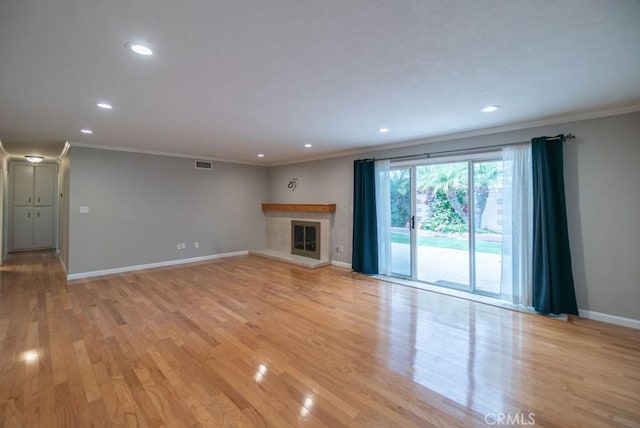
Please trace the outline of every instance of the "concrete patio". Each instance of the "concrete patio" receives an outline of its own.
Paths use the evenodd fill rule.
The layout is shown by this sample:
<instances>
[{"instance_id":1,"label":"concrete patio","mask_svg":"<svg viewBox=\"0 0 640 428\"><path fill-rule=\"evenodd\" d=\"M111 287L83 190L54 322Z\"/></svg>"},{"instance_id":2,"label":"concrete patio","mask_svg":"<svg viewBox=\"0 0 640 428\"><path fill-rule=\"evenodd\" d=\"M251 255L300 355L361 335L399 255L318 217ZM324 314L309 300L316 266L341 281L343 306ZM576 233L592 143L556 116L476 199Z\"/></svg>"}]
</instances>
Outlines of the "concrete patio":
<instances>
[{"instance_id":1,"label":"concrete patio","mask_svg":"<svg viewBox=\"0 0 640 428\"><path fill-rule=\"evenodd\" d=\"M417 279L437 285L441 285L461 289L469 289L469 252L464 250L451 249L421 245L418 247L417 262ZM500 290L501 266L501 254L476 253L476 289L480 291L499 294ZM410 244L392 243L392 273L410 276Z\"/></svg>"}]
</instances>

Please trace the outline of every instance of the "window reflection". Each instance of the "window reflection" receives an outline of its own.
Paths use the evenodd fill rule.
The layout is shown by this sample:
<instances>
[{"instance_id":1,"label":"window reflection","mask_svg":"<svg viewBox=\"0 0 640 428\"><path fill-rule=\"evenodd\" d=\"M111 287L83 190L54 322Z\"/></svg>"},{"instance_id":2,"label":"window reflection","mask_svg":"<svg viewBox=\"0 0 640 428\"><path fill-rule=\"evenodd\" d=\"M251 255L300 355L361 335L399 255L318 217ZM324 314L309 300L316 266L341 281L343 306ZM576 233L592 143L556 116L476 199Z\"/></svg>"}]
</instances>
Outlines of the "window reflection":
<instances>
[{"instance_id":1,"label":"window reflection","mask_svg":"<svg viewBox=\"0 0 640 428\"><path fill-rule=\"evenodd\" d=\"M400 375L409 377L415 382L476 412L495 411L505 407L502 384L510 379L514 347L519 345L512 340L513 320L517 315L503 309L399 285L381 283L380 287L378 353L382 364Z\"/></svg>"}]
</instances>

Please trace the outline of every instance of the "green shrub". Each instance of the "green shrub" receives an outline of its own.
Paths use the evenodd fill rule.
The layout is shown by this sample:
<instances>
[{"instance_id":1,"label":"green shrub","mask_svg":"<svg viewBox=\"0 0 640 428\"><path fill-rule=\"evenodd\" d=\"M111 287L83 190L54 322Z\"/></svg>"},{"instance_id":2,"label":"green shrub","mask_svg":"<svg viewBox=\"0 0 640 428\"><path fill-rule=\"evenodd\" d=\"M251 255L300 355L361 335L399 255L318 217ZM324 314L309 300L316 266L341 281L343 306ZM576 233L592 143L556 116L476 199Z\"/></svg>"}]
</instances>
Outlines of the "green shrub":
<instances>
[{"instance_id":1,"label":"green shrub","mask_svg":"<svg viewBox=\"0 0 640 428\"><path fill-rule=\"evenodd\" d=\"M439 190L435 193L435 197L429 198L429 215L421 224L422 229L436 232L451 233L459 233L468 231L468 226L462 218L456 212L451 205L444 191Z\"/></svg>"}]
</instances>

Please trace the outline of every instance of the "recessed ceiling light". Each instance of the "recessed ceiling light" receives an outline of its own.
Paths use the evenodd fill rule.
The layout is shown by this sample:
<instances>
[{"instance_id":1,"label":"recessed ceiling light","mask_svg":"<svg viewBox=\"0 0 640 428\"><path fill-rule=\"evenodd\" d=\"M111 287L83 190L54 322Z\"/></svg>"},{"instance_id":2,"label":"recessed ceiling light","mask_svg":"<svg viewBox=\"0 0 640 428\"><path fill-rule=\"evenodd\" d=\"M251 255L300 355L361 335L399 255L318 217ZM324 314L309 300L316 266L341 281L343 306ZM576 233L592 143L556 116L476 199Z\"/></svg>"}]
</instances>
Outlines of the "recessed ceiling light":
<instances>
[{"instance_id":1,"label":"recessed ceiling light","mask_svg":"<svg viewBox=\"0 0 640 428\"><path fill-rule=\"evenodd\" d=\"M379 128L378 131L380 133L387 133L391 130L388 128L386 128L382 127L384 128Z\"/></svg>"},{"instance_id":2,"label":"recessed ceiling light","mask_svg":"<svg viewBox=\"0 0 640 428\"><path fill-rule=\"evenodd\" d=\"M96 103L96 106L103 109L112 109L112 105L110 103L104 102L100 102Z\"/></svg>"},{"instance_id":3,"label":"recessed ceiling light","mask_svg":"<svg viewBox=\"0 0 640 428\"><path fill-rule=\"evenodd\" d=\"M147 56L153 55L153 51L148 47L144 45L139 43L129 42L126 46L131 50L136 53L140 55Z\"/></svg>"},{"instance_id":4,"label":"recessed ceiling light","mask_svg":"<svg viewBox=\"0 0 640 428\"><path fill-rule=\"evenodd\" d=\"M27 161L31 162L32 163L39 163L43 161L44 159L44 157L43 156L35 155L26 155L25 157Z\"/></svg>"},{"instance_id":5,"label":"recessed ceiling light","mask_svg":"<svg viewBox=\"0 0 640 428\"><path fill-rule=\"evenodd\" d=\"M82 129L79 131L85 134L93 134L93 131L89 129Z\"/></svg>"},{"instance_id":6,"label":"recessed ceiling light","mask_svg":"<svg viewBox=\"0 0 640 428\"><path fill-rule=\"evenodd\" d=\"M500 109L500 106L496 105L490 105L481 109L481 112L492 112L496 111Z\"/></svg>"},{"instance_id":7,"label":"recessed ceiling light","mask_svg":"<svg viewBox=\"0 0 640 428\"><path fill-rule=\"evenodd\" d=\"M311 148L312 146L312 144L308 143L303 146L306 148Z\"/></svg>"},{"instance_id":8,"label":"recessed ceiling light","mask_svg":"<svg viewBox=\"0 0 640 428\"><path fill-rule=\"evenodd\" d=\"M265 155L261 153L261 154L256 155L261 158L263 158Z\"/></svg>"}]
</instances>

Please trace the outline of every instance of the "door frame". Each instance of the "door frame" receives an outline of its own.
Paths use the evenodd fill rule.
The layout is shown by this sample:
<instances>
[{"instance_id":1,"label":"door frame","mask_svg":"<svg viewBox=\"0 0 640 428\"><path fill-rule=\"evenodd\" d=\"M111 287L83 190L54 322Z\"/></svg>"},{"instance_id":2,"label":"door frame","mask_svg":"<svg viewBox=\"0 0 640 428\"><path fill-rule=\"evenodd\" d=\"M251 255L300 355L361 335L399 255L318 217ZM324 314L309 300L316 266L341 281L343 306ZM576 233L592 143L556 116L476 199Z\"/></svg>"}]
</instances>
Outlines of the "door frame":
<instances>
[{"instance_id":1,"label":"door frame","mask_svg":"<svg viewBox=\"0 0 640 428\"><path fill-rule=\"evenodd\" d=\"M58 190L59 166L56 161L49 161L45 160L37 165L48 165L54 167L54 183L53 206L53 242L51 247L34 248L14 250L13 245L13 195L14 171L13 166L20 165L37 166L34 164L23 160L9 159L7 163L7 172L6 176L7 182L5 202L5 219L7 227L5 230L6 248L7 254L11 252L18 252L42 249L53 249L57 250L58 225L59 205Z\"/></svg>"},{"instance_id":2,"label":"door frame","mask_svg":"<svg viewBox=\"0 0 640 428\"><path fill-rule=\"evenodd\" d=\"M502 156L500 150L494 150L464 155L442 156L437 156L392 162L390 166L390 170L410 170L411 184L410 192L411 210L410 217L413 224L416 214L416 199L417 193L416 178L416 167L424 165L434 165L466 162L468 178L467 187L469 220L468 221L468 250L469 288L462 290L458 288L432 284L436 286L453 289L495 298L499 298L501 293L495 293L479 290L476 285L476 265L475 214L474 175L474 165L478 163L501 160ZM393 276L419 282L427 283L429 282L417 279L418 245L417 229L414 223L410 230L410 277L391 272Z\"/></svg>"}]
</instances>

